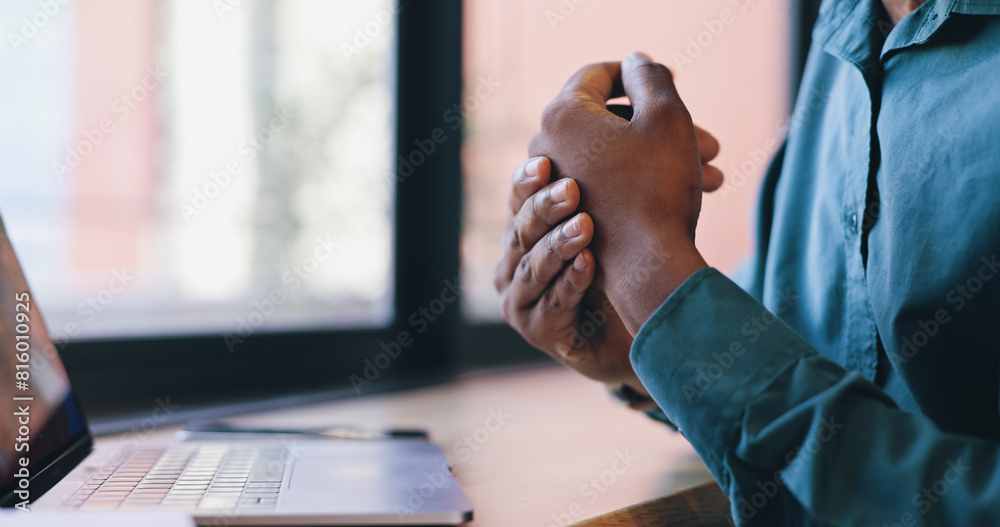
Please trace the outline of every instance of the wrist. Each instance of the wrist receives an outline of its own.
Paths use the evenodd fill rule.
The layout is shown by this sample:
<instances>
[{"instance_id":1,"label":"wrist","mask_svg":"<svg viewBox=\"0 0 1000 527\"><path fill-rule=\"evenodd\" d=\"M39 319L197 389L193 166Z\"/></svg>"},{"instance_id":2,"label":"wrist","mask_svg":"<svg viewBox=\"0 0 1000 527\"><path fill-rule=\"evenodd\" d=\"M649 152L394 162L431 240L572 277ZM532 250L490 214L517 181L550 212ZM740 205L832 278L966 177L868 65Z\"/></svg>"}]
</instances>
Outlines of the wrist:
<instances>
[{"instance_id":1,"label":"wrist","mask_svg":"<svg viewBox=\"0 0 1000 527\"><path fill-rule=\"evenodd\" d=\"M612 270L607 277L606 294L618 312L630 334L634 336L642 325L685 280L697 271L708 266L687 235L673 238L657 239L639 237L608 260L605 269Z\"/></svg>"}]
</instances>

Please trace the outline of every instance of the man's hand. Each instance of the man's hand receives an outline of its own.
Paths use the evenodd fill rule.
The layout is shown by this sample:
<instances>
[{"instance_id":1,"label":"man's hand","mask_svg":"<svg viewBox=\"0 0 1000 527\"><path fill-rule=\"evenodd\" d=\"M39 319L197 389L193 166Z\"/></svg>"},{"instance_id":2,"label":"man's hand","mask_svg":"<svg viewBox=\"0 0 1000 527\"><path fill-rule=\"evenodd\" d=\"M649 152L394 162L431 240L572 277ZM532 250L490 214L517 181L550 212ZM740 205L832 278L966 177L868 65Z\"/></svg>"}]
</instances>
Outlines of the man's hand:
<instances>
[{"instance_id":1,"label":"man's hand","mask_svg":"<svg viewBox=\"0 0 1000 527\"><path fill-rule=\"evenodd\" d=\"M579 188L571 178L550 182L550 162L544 158L532 158L523 163L514 171L510 196L505 251L496 269L495 286L500 293L503 316L529 343L592 379L610 383L624 383L637 390L643 390L628 360L632 338L603 295L590 289L596 270L594 256L588 248L595 229L587 213L575 214L580 202Z\"/></svg>"},{"instance_id":2,"label":"man's hand","mask_svg":"<svg viewBox=\"0 0 1000 527\"><path fill-rule=\"evenodd\" d=\"M633 335L653 311L689 276L706 264L694 246L694 235L701 204L703 173L696 129L675 88L669 69L633 52L621 63L590 64L577 72L543 114L541 131L530 140L530 155L550 158L555 176L573 179L582 196L581 209L590 213L595 228L591 248L602 268L597 280ZM607 100L624 95L630 99L634 113L629 121L607 110Z\"/></svg>"},{"instance_id":3,"label":"man's hand","mask_svg":"<svg viewBox=\"0 0 1000 527\"><path fill-rule=\"evenodd\" d=\"M505 319L531 344L593 379L615 384L624 383L640 394L645 394L627 359L633 339L605 295L591 287L596 266L591 252L585 248L594 233L587 214L573 215L580 202L579 190L574 181L566 179L550 185L551 166L547 158L532 158L518 166L512 178L505 252L496 269L495 285L502 298L502 309ZM722 172L709 164L719 153L719 144L707 131L696 128L706 182L705 190L709 192L722 187ZM572 217L583 223L579 239L572 241L563 234L563 228Z\"/></svg>"}]
</instances>

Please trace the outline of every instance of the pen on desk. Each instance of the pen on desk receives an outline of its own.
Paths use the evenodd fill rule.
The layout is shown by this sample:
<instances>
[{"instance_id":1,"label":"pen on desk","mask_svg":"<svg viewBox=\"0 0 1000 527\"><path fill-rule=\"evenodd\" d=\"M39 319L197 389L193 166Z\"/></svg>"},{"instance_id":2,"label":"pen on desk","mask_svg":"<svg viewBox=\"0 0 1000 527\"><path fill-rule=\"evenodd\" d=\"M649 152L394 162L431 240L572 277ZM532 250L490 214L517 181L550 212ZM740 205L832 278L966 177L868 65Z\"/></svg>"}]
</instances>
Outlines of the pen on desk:
<instances>
[{"instance_id":1,"label":"pen on desk","mask_svg":"<svg viewBox=\"0 0 1000 527\"><path fill-rule=\"evenodd\" d=\"M428 430L420 429L394 428L371 428L345 425L313 428L264 428L242 427L219 421L195 421L189 423L179 435L182 439L187 441L220 438L226 438L231 439L238 435L251 438L266 435L293 435L299 437L322 439L364 440L379 439L412 439L425 440L429 438Z\"/></svg>"}]
</instances>

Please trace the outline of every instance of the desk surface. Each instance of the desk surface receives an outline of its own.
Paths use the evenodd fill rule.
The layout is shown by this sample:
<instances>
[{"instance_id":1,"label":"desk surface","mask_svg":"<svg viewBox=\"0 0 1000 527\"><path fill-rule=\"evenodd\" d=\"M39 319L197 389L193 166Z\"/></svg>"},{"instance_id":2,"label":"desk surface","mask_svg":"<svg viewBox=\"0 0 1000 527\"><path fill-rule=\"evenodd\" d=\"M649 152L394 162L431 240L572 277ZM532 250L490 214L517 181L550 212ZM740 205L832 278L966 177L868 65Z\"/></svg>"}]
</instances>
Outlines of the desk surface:
<instances>
[{"instance_id":1,"label":"desk surface","mask_svg":"<svg viewBox=\"0 0 1000 527\"><path fill-rule=\"evenodd\" d=\"M687 524L681 516L711 509L716 514L727 507L706 469L682 435L613 402L601 386L560 367L547 367L534 370L467 378L439 386L412 391L338 401L241 416L239 420L249 425L280 427L363 423L430 428L432 439L443 447L473 504L476 518L471 527L511 526L624 525L664 524L666 519L676 519L678 525ZM176 428L162 428L144 438L171 441Z\"/></svg>"}]
</instances>

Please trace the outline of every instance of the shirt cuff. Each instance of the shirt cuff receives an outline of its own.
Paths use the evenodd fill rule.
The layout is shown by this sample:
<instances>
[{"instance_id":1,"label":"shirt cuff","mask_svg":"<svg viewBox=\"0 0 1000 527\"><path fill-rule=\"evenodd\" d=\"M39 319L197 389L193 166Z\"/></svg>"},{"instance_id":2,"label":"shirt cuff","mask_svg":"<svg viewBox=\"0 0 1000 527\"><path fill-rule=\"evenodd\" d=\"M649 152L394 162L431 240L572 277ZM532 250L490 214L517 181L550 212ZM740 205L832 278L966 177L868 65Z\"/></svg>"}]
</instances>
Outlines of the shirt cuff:
<instances>
[{"instance_id":1,"label":"shirt cuff","mask_svg":"<svg viewBox=\"0 0 1000 527\"><path fill-rule=\"evenodd\" d=\"M802 338L755 299L715 269L705 268L696 272L680 285L641 327L631 349L630 360L641 382L671 422L687 437L720 482L728 480L723 471L723 456L739 442L740 424L747 402L761 391L783 370L802 358L816 353Z\"/></svg>"}]
</instances>

